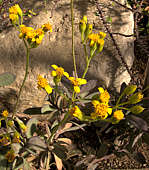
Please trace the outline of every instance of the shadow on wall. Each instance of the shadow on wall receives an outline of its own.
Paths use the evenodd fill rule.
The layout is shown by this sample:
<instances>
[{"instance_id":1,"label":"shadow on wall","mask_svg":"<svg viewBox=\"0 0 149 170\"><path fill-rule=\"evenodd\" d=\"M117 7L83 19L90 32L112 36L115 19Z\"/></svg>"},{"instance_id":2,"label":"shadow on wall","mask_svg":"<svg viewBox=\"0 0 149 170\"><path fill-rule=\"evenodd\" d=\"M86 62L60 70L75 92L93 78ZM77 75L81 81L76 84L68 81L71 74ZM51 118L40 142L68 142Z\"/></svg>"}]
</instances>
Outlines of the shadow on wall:
<instances>
[{"instance_id":1,"label":"shadow on wall","mask_svg":"<svg viewBox=\"0 0 149 170\"><path fill-rule=\"evenodd\" d=\"M44 53L38 53L38 49L37 48L36 55L36 63L37 63L42 66L46 66L54 63L57 63L63 67L65 67L68 72L72 71L73 65L72 61L64 61L63 58L59 52L55 51L54 58L53 56L52 61L49 61L50 59L51 54L48 53L48 51ZM38 12L44 9L45 7L43 3L44 0L23 0L19 2L21 7L30 9L34 9L35 12ZM74 7L79 11L81 16L86 15L87 10L90 5L92 6L95 5L94 3L89 0L79 0L75 2L74 3ZM62 5L59 5L59 4L61 0L47 0L47 7L51 5L54 10L58 12L58 11L62 11L65 12L65 10L70 8L70 3L68 3L68 2ZM111 15L115 15L118 16L118 19L111 24L116 25L121 26L122 22L122 17L123 17L121 12L124 12L122 11L118 12L118 11L114 9L109 7L102 4L103 6L103 11L105 7L106 8L107 8L111 11ZM115 74L119 64L120 64L119 61L117 61L113 63L108 63L112 65L112 69L111 69L113 73L111 74L113 75L112 79L113 81L114 77ZM112 51L105 47L104 50L105 55L111 57L109 58L113 58L112 61L116 59L115 58L112 54ZM18 57L15 64L17 64L16 65L22 61L22 57ZM91 77L96 78L94 75L88 75L88 77ZM27 22L31 23L30 22L33 20L29 19ZM32 65L31 63L31 67L36 67L36 65ZM82 72L81 67L79 71L81 74ZM16 51L19 51L19 49L16 49ZM112 85L112 82L110 82L110 85ZM123 25L126 24L128 23L123 23ZM67 47L65 47L66 49L67 51ZM104 81L104 77L103 80L101 81ZM66 38L68 37L63 37ZM71 58L71 53L70 56ZM41 56L42 54L42 58ZM5 52L4 53L5 55ZM47 57L48 56L50 57Z\"/></svg>"}]
</instances>

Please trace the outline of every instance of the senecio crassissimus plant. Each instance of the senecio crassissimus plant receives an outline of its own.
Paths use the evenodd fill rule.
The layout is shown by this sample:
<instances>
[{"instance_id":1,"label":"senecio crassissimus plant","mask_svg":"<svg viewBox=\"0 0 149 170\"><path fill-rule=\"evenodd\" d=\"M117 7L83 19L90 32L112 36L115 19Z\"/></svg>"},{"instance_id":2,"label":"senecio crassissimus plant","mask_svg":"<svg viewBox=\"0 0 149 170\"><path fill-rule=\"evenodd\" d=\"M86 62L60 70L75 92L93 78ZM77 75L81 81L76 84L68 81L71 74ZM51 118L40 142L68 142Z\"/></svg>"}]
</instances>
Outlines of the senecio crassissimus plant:
<instances>
[{"instance_id":1,"label":"senecio crassissimus plant","mask_svg":"<svg viewBox=\"0 0 149 170\"><path fill-rule=\"evenodd\" d=\"M90 85L91 80L87 82L85 78L91 61L94 56L98 55L102 52L106 35L104 32L100 32L96 33L92 30L92 25L88 23L86 15L80 21L79 26L81 37L82 44L83 44L86 63L85 69L83 75L79 77L77 75L76 65L75 60L73 38L74 40L73 21L73 1L71 2L72 26L72 45L74 68L74 76L69 75L63 68L56 65L55 64L51 65L52 70L50 74L53 78L54 86L51 86L46 78L38 74L38 79L37 83L39 89L45 90L48 95L48 99L49 103L47 111L51 111L60 115L65 115L59 122L58 119L55 128L51 128L50 135L46 140L49 150L51 145L55 142L57 131L62 127L72 118L74 117L83 122L93 122L101 120L107 122L109 122L113 124L117 124L124 119L126 115L131 114L137 114L142 113L144 109L139 103L143 98L142 92L136 92L138 86L134 85L127 86L121 94L115 104L110 101L110 95L108 91L102 87L98 87L98 92L93 93L89 93L86 89L88 89ZM15 116L15 114L21 93L28 74L29 58L29 52L30 50L39 46L46 32L52 32L51 24L47 23L36 29L23 25L23 13L21 9L17 3L9 9L9 17L11 21L14 26L19 32L19 36L23 41L25 45L27 54L26 59L26 70L24 79L22 85L20 89L15 111L13 114L11 119L7 117L9 114L7 110L4 110L1 115L1 121L5 120L7 129L11 129L11 132L8 131L6 134L1 136L0 143L3 146L9 146L9 150L5 155L8 161L9 162L13 162L17 156L11 146L12 143L23 143L25 139L21 136L27 129L26 125L20 119ZM22 130L20 134L15 127L14 120L18 123L21 130ZM62 82L63 76L69 83L68 87L64 86ZM89 106L93 110L89 113L82 110L88 110ZM125 96L126 99L122 101ZM85 89L83 93L83 88Z\"/></svg>"},{"instance_id":2,"label":"senecio crassissimus plant","mask_svg":"<svg viewBox=\"0 0 149 170\"><path fill-rule=\"evenodd\" d=\"M26 130L26 127L24 123L18 118L15 115L19 101L22 90L24 86L24 84L27 78L28 73L29 61L30 50L39 46L44 36L47 32L52 32L52 27L50 23L46 23L44 24L39 28L35 29L31 27L29 27L23 24L23 17L24 15L22 10L18 4L15 4L15 5L9 8L9 17L11 22L16 29L19 33L19 37L24 43L26 50L26 67L24 79L20 88L17 100L14 111L11 118L9 117L8 119L9 114L7 110L4 110L1 115L0 122L0 128L1 126L1 122L4 121L6 125L7 131L5 134L0 136L0 145L5 146L9 146L9 150L6 155L8 162L13 162L15 158L14 150L11 148L11 144L16 143L21 143L21 140L23 140L23 138L21 135L18 131L14 124L14 122L15 120L18 124L23 134Z\"/></svg>"}]
</instances>

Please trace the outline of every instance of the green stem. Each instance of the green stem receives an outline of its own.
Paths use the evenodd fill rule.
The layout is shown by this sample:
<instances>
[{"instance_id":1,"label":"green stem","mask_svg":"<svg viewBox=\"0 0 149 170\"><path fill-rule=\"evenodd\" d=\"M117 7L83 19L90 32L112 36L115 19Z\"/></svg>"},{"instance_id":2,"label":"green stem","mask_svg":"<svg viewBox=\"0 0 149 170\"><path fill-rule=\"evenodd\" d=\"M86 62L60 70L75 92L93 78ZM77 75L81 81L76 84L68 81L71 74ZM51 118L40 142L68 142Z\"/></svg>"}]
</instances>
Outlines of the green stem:
<instances>
[{"instance_id":1,"label":"green stem","mask_svg":"<svg viewBox=\"0 0 149 170\"><path fill-rule=\"evenodd\" d=\"M119 104L112 108L112 109L116 109L120 106L122 106L128 104L129 102L128 101L120 104Z\"/></svg>"},{"instance_id":2,"label":"green stem","mask_svg":"<svg viewBox=\"0 0 149 170\"><path fill-rule=\"evenodd\" d=\"M73 62L74 66L75 78L77 75L76 62L75 54L74 43L74 21L73 8L74 8L73 5L73 0L71 0L71 14L72 28L72 50Z\"/></svg>"},{"instance_id":3,"label":"green stem","mask_svg":"<svg viewBox=\"0 0 149 170\"><path fill-rule=\"evenodd\" d=\"M29 48L25 40L23 39L26 49L27 54L26 55L26 68L24 78L21 86L19 92L17 99L17 100L14 110L12 117L13 119L16 113L17 108L20 98L22 91L23 88L28 75L29 61Z\"/></svg>"},{"instance_id":4,"label":"green stem","mask_svg":"<svg viewBox=\"0 0 149 170\"><path fill-rule=\"evenodd\" d=\"M50 137L48 141L48 143L52 143L54 137L56 133L59 128L60 127L66 123L67 119L69 116L69 112L67 112L64 117L64 119L60 122L59 123L55 128L54 130L53 128L53 130Z\"/></svg>"},{"instance_id":5,"label":"green stem","mask_svg":"<svg viewBox=\"0 0 149 170\"><path fill-rule=\"evenodd\" d=\"M86 78L85 77L88 71L91 60L92 59L94 55L89 57L89 60L87 55L86 54L86 67L83 74L82 78Z\"/></svg>"}]
</instances>

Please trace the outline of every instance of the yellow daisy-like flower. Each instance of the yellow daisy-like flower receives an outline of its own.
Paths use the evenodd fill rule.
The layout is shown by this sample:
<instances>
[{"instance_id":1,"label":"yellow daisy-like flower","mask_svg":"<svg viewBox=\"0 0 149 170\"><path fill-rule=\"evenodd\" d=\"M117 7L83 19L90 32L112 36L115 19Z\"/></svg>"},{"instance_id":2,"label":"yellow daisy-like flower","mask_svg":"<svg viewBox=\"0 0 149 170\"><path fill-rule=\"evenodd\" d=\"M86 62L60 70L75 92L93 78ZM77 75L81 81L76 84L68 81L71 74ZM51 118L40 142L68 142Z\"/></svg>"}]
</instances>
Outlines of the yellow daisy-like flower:
<instances>
[{"instance_id":1,"label":"yellow daisy-like flower","mask_svg":"<svg viewBox=\"0 0 149 170\"><path fill-rule=\"evenodd\" d=\"M98 117L102 120L106 119L108 116L109 114L110 116L112 112L112 108L110 108L108 104L104 103L100 103L99 101L95 100L93 100L92 103L94 107L94 113L91 113L92 120L93 119L99 118Z\"/></svg>"},{"instance_id":2,"label":"yellow daisy-like flower","mask_svg":"<svg viewBox=\"0 0 149 170\"><path fill-rule=\"evenodd\" d=\"M52 71L51 74L53 77L58 77L60 80L63 75L67 77L68 78L69 78L69 74L67 72L66 73L62 67L58 67L57 65L52 65L50 66L56 70L54 71Z\"/></svg>"},{"instance_id":3,"label":"yellow daisy-like flower","mask_svg":"<svg viewBox=\"0 0 149 170\"><path fill-rule=\"evenodd\" d=\"M7 152L5 156L8 161L9 163L10 161L10 163L14 161L15 157L15 154L13 150L11 148L11 150Z\"/></svg>"},{"instance_id":4,"label":"yellow daisy-like flower","mask_svg":"<svg viewBox=\"0 0 149 170\"><path fill-rule=\"evenodd\" d=\"M122 110L118 110L113 113L113 118L117 120L118 121L122 120L124 118L124 114L123 114Z\"/></svg>"},{"instance_id":5,"label":"yellow daisy-like flower","mask_svg":"<svg viewBox=\"0 0 149 170\"><path fill-rule=\"evenodd\" d=\"M44 32L50 31L51 33L52 31L52 25L49 23L45 23L47 24L42 25L42 28Z\"/></svg>"},{"instance_id":6,"label":"yellow daisy-like flower","mask_svg":"<svg viewBox=\"0 0 149 170\"><path fill-rule=\"evenodd\" d=\"M87 83L87 81L86 80L81 78L70 77L68 78L74 86L74 91L77 93L81 92L80 91L80 87L78 87Z\"/></svg>"},{"instance_id":7,"label":"yellow daisy-like flower","mask_svg":"<svg viewBox=\"0 0 149 170\"><path fill-rule=\"evenodd\" d=\"M99 98L102 103L108 103L110 98L110 96L108 92L106 91L108 90L105 90L101 87L98 88L98 89L100 93Z\"/></svg>"},{"instance_id":8,"label":"yellow daisy-like flower","mask_svg":"<svg viewBox=\"0 0 149 170\"><path fill-rule=\"evenodd\" d=\"M81 110L80 110L78 106L76 106L72 107L69 111L69 113L73 116L78 118L79 120L83 120L83 114Z\"/></svg>"},{"instance_id":9,"label":"yellow daisy-like flower","mask_svg":"<svg viewBox=\"0 0 149 170\"><path fill-rule=\"evenodd\" d=\"M51 88L51 87L48 83L47 79L42 77L40 74L38 77L38 83L37 81L38 87L40 90L41 88L45 89L48 94L52 93L53 88Z\"/></svg>"},{"instance_id":10,"label":"yellow daisy-like flower","mask_svg":"<svg viewBox=\"0 0 149 170\"><path fill-rule=\"evenodd\" d=\"M7 110L4 110L2 113L3 118L4 117L8 117L8 113L9 114Z\"/></svg>"}]
</instances>

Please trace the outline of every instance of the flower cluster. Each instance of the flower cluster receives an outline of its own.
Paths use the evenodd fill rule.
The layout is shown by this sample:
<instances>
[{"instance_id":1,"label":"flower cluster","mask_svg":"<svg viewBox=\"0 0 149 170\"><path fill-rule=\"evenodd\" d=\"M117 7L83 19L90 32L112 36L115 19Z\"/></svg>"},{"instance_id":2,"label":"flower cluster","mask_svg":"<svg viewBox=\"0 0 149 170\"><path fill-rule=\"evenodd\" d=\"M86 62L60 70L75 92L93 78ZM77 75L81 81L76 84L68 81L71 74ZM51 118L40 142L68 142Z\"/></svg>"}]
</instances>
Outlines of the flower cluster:
<instances>
[{"instance_id":1,"label":"flower cluster","mask_svg":"<svg viewBox=\"0 0 149 170\"><path fill-rule=\"evenodd\" d=\"M15 5L9 8L9 17L13 24L16 25L16 24L18 25L18 29L20 33L19 36L21 38L25 39L28 43L31 48L35 48L36 47L41 43L44 36L47 31L52 32L52 27L50 23L43 24L40 28L35 29L31 27L28 27L22 24L23 20L23 13L21 9L18 4ZM21 24L19 21L19 15L21 18Z\"/></svg>"},{"instance_id":2,"label":"flower cluster","mask_svg":"<svg viewBox=\"0 0 149 170\"><path fill-rule=\"evenodd\" d=\"M14 24L18 24L19 26L19 15L21 17L21 21L22 19L23 13L21 9L18 4L15 4L15 5L9 8L9 17L12 23Z\"/></svg>"},{"instance_id":3,"label":"flower cluster","mask_svg":"<svg viewBox=\"0 0 149 170\"><path fill-rule=\"evenodd\" d=\"M81 39L84 45L84 42L85 44L88 39L90 43L90 55L92 58L96 51L98 53L102 51L104 44L104 40L106 36L106 33L102 32L96 33L98 34L92 33L92 28L93 28L92 24L88 24L87 21L87 17L85 16L84 15L83 19L80 20L80 24L79 26L81 35Z\"/></svg>"},{"instance_id":4,"label":"flower cluster","mask_svg":"<svg viewBox=\"0 0 149 170\"><path fill-rule=\"evenodd\" d=\"M32 48L36 47L41 43L43 38L45 34L45 32L50 31L52 31L52 28L50 24L48 23L49 24L44 24L42 27L42 28L35 29L31 27L28 27L24 25L20 25L20 32L19 37L21 38L25 38L29 44Z\"/></svg>"},{"instance_id":5,"label":"flower cluster","mask_svg":"<svg viewBox=\"0 0 149 170\"><path fill-rule=\"evenodd\" d=\"M13 162L15 158L15 153L13 149L12 149L8 151L5 156L9 163Z\"/></svg>"}]
</instances>

